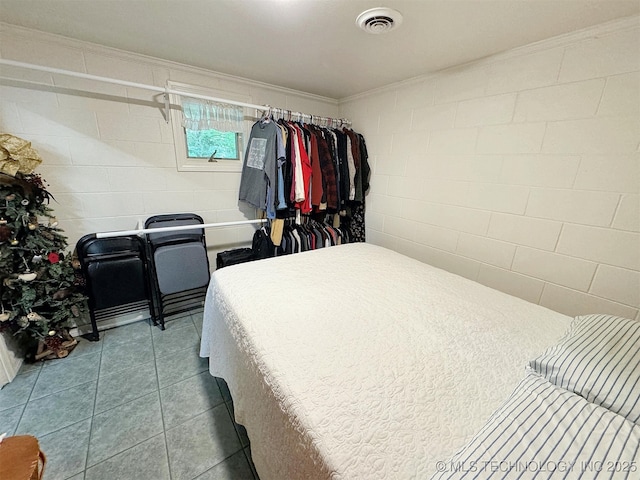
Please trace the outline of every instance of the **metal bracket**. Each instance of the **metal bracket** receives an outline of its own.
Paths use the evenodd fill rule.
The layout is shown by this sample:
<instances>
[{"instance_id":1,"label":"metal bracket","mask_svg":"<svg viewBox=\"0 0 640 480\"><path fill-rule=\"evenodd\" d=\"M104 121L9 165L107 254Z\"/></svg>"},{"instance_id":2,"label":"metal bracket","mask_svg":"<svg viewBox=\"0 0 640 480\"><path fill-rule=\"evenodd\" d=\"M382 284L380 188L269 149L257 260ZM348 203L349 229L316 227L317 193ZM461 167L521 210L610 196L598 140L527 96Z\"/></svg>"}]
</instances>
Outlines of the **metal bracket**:
<instances>
[{"instance_id":1,"label":"metal bracket","mask_svg":"<svg viewBox=\"0 0 640 480\"><path fill-rule=\"evenodd\" d=\"M169 90L168 86L165 86L164 100L164 104L165 120L168 125L170 122L170 105Z\"/></svg>"}]
</instances>

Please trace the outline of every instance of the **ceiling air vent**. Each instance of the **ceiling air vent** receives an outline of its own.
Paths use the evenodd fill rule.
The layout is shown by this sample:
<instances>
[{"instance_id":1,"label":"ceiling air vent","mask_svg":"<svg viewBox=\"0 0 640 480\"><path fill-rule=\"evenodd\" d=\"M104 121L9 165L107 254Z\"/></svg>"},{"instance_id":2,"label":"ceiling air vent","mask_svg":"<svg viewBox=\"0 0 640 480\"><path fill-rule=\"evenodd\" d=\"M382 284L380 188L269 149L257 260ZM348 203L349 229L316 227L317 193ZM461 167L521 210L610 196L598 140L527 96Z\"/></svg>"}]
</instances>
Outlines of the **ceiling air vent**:
<instances>
[{"instance_id":1,"label":"ceiling air vent","mask_svg":"<svg viewBox=\"0 0 640 480\"><path fill-rule=\"evenodd\" d=\"M356 24L363 30L368 33L375 34L380 34L388 32L400 25L402 22L402 16L399 11L388 8L380 7L367 10L361 13L356 19Z\"/></svg>"}]
</instances>

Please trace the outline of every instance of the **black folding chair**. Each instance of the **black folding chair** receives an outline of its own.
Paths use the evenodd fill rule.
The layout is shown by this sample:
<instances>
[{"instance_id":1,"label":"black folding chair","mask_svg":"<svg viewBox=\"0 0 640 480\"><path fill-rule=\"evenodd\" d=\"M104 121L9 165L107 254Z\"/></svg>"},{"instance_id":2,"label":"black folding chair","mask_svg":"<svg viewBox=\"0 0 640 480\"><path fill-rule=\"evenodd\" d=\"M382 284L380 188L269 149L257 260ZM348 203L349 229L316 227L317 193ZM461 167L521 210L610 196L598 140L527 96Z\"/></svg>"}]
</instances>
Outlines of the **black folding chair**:
<instances>
[{"instance_id":1,"label":"black folding chair","mask_svg":"<svg viewBox=\"0 0 640 480\"><path fill-rule=\"evenodd\" d=\"M190 310L202 306L210 278L209 265L206 249L204 229L199 228L168 232L150 233L146 235L147 256L150 268L152 291L155 309L154 315L163 330L165 316ZM195 213L158 215L148 218L145 223L145 229L203 224L202 218Z\"/></svg>"},{"instance_id":2,"label":"black folding chair","mask_svg":"<svg viewBox=\"0 0 640 480\"><path fill-rule=\"evenodd\" d=\"M99 238L94 234L84 235L77 243L76 249L83 273L87 282L87 291L92 330L88 336L90 340L97 341L99 337L97 322L106 318L141 310L147 308L156 324L148 281L147 266L144 243L138 236L130 236Z\"/></svg>"}]
</instances>

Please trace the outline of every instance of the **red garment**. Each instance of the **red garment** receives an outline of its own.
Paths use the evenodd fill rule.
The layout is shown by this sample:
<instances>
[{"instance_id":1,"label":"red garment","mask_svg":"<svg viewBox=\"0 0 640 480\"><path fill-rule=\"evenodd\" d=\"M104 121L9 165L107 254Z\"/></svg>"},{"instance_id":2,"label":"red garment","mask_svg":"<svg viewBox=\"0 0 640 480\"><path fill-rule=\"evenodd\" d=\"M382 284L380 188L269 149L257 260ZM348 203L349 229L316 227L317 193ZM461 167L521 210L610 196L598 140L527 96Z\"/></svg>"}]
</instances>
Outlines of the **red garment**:
<instances>
[{"instance_id":1,"label":"red garment","mask_svg":"<svg viewBox=\"0 0 640 480\"><path fill-rule=\"evenodd\" d=\"M293 125L297 132L297 138L300 154L300 161L302 166L303 180L305 196L304 200L295 203L295 207L300 209L302 214L312 212L311 191L311 183L312 167L307 153L304 146L303 137L304 134L299 126Z\"/></svg>"},{"instance_id":2,"label":"red garment","mask_svg":"<svg viewBox=\"0 0 640 480\"><path fill-rule=\"evenodd\" d=\"M296 149L298 135L297 131L292 124L287 124L290 131L289 138L291 144L290 151L290 159L292 171L291 182L290 199L291 203L296 203L296 179L297 181L296 166L298 161L297 148Z\"/></svg>"}]
</instances>

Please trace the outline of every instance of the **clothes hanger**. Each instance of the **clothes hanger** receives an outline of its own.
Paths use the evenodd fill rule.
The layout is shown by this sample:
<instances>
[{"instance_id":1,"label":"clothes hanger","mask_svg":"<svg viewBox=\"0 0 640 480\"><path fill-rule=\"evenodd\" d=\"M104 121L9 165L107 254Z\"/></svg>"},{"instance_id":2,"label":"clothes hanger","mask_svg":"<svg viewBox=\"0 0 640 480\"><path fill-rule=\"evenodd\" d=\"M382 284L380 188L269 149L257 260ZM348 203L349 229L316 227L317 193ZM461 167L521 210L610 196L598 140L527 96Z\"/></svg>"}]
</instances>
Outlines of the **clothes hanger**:
<instances>
[{"instance_id":1,"label":"clothes hanger","mask_svg":"<svg viewBox=\"0 0 640 480\"><path fill-rule=\"evenodd\" d=\"M259 122L263 123L267 123L273 119L272 114L272 107L268 105L265 105L266 109L260 119Z\"/></svg>"}]
</instances>

